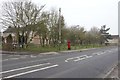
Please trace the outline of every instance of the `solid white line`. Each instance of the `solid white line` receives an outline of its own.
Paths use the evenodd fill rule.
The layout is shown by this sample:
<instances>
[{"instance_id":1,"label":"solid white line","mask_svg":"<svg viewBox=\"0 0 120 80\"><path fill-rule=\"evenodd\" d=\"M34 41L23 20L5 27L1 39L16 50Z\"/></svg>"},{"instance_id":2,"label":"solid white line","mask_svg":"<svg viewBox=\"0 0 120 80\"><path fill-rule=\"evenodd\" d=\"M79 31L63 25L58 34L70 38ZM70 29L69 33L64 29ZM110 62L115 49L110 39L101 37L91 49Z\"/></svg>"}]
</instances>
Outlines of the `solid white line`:
<instances>
[{"instance_id":1,"label":"solid white line","mask_svg":"<svg viewBox=\"0 0 120 80\"><path fill-rule=\"evenodd\" d=\"M3 78L10 78L23 75L31 73L38 71L44 70L50 68L56 67L60 65L55 64L57 65L54 65L42 68L33 70L30 71L17 74L5 77Z\"/></svg>"},{"instance_id":2,"label":"solid white line","mask_svg":"<svg viewBox=\"0 0 120 80\"><path fill-rule=\"evenodd\" d=\"M6 71L0 72L0 74L11 72L20 70L30 68L40 66L49 64L51 63L44 63L46 64L42 64L30 66L19 68Z\"/></svg>"}]
</instances>

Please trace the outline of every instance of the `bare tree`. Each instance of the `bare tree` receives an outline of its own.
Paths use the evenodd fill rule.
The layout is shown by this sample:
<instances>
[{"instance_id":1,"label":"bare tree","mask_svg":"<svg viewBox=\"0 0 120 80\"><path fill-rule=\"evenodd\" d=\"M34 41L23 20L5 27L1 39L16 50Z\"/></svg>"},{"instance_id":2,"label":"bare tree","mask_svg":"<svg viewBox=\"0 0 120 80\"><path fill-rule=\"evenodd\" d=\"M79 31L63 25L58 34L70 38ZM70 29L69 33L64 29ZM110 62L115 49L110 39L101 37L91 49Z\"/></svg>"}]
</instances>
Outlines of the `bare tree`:
<instances>
[{"instance_id":1,"label":"bare tree","mask_svg":"<svg viewBox=\"0 0 120 80\"><path fill-rule=\"evenodd\" d=\"M15 28L17 39L18 37L20 32L22 32L23 36L26 32L27 37L29 37L31 32L31 39L30 38L28 42L31 42L29 41L34 37L35 29L36 29L34 25L38 22L39 22L40 18L41 12L45 5L43 5L39 7L32 3L33 2L27 1L19 1L17 2L7 2L3 3L2 10L3 8L3 12L4 14L3 13L2 18L0 18L0 22L3 26L3 28L10 26Z\"/></svg>"},{"instance_id":2,"label":"bare tree","mask_svg":"<svg viewBox=\"0 0 120 80\"><path fill-rule=\"evenodd\" d=\"M50 44L52 45L53 43L54 47L57 43L58 41L58 18L59 20L58 12L54 9L52 9L49 13L49 20L48 27L49 25L49 30L50 34L49 32L50 35L49 36Z\"/></svg>"},{"instance_id":3,"label":"bare tree","mask_svg":"<svg viewBox=\"0 0 120 80\"><path fill-rule=\"evenodd\" d=\"M49 19L48 15L50 15L46 12L43 12L41 16L41 20L36 24L37 26L36 35L39 35L40 43L44 48L45 42L45 40L47 45L49 31L48 30L48 23L47 25L48 21L48 17Z\"/></svg>"}]
</instances>

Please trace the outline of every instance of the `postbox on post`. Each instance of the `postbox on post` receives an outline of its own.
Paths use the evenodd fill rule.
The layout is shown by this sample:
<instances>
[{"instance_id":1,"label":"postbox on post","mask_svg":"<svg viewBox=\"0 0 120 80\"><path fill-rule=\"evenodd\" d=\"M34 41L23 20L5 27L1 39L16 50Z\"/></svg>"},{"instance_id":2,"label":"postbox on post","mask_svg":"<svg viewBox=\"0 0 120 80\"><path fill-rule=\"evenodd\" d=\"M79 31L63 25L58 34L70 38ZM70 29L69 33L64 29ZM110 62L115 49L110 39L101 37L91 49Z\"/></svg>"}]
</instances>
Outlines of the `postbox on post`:
<instances>
[{"instance_id":1,"label":"postbox on post","mask_svg":"<svg viewBox=\"0 0 120 80\"><path fill-rule=\"evenodd\" d=\"M67 42L68 48L68 50L71 50L70 44L70 40L68 40Z\"/></svg>"}]
</instances>

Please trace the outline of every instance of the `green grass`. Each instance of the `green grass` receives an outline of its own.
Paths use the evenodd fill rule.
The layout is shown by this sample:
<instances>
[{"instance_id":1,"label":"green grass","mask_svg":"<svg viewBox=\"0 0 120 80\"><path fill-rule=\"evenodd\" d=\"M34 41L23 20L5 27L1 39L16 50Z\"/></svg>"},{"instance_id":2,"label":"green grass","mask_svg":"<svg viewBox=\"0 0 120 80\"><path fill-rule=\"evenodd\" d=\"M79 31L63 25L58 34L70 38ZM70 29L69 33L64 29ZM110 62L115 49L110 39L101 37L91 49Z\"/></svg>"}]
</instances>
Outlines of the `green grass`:
<instances>
[{"instance_id":1,"label":"green grass","mask_svg":"<svg viewBox=\"0 0 120 80\"><path fill-rule=\"evenodd\" d=\"M53 51L57 51L57 49L52 47L46 47L48 46L44 47L41 47L31 46L23 50L27 51L38 52L48 52Z\"/></svg>"},{"instance_id":2,"label":"green grass","mask_svg":"<svg viewBox=\"0 0 120 80\"><path fill-rule=\"evenodd\" d=\"M58 46L52 47L54 46L45 46L43 47L34 45L30 45L25 49L21 49L21 51L25 51L36 52L48 52L57 51L55 52L59 51L59 47ZM67 47L66 47L62 45L61 44L60 50L67 50Z\"/></svg>"},{"instance_id":3,"label":"green grass","mask_svg":"<svg viewBox=\"0 0 120 80\"><path fill-rule=\"evenodd\" d=\"M0 50L2 50L2 44L0 44Z\"/></svg>"},{"instance_id":4,"label":"green grass","mask_svg":"<svg viewBox=\"0 0 120 80\"><path fill-rule=\"evenodd\" d=\"M43 47L38 45L30 44L29 44L27 48L22 49L18 48L11 50L13 51L26 52L34 52L38 53L47 52L53 52L64 51L69 50L67 48L67 44L62 44L60 45L60 49L59 51L59 47L57 44L55 47L51 46L45 46ZM71 45L71 50L78 50L82 49L91 48L104 47L104 45L100 45L96 44L92 45L94 44L91 44L87 45ZM2 46L0 45L1 50L2 48Z\"/></svg>"},{"instance_id":5,"label":"green grass","mask_svg":"<svg viewBox=\"0 0 120 80\"><path fill-rule=\"evenodd\" d=\"M34 52L38 53L47 52L53 52L64 51L68 50L67 46L67 42L66 44L62 44L60 45L60 49L59 51L59 47L57 44L54 48L54 46L47 46L41 47L43 46L33 44L29 44L27 48L22 48L24 49L18 48L18 47L14 49L14 47L8 44L2 44L4 45L0 44L0 49L7 51L12 51L25 52ZM81 45L75 44L77 45L71 44L71 50L78 50L82 49L91 48L104 47L104 45L94 44L85 45Z\"/></svg>"},{"instance_id":6,"label":"green grass","mask_svg":"<svg viewBox=\"0 0 120 80\"><path fill-rule=\"evenodd\" d=\"M30 44L32 45L30 45L25 49L18 49L18 51L23 51L34 52L38 52L40 53L45 52L50 52L55 51L55 52L59 51L59 46L51 47L53 46L46 46L42 47L37 45ZM94 44L89 44L91 45L80 45L82 46L78 45L73 46L72 44L71 49L71 50L75 50L82 49L91 48L104 47L104 46L96 44L92 45ZM60 47L60 51L64 51L69 49L67 49L67 44L62 44Z\"/></svg>"}]
</instances>

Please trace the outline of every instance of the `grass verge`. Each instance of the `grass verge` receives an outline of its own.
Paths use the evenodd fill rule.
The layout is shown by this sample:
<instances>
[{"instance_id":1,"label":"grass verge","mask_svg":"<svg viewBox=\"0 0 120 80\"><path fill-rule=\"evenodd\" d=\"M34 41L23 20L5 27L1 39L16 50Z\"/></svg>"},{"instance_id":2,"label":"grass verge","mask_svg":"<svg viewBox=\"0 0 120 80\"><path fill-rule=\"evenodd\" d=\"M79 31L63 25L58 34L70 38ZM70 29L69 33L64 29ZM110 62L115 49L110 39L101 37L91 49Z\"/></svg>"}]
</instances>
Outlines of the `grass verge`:
<instances>
[{"instance_id":1,"label":"grass verge","mask_svg":"<svg viewBox=\"0 0 120 80\"><path fill-rule=\"evenodd\" d=\"M27 48L23 49L17 49L14 51L27 52L34 52L38 53L47 52L53 52L64 51L68 50L67 47L67 45L66 44L62 44L60 47L60 48L59 50L59 46L54 46L56 47L50 46L46 46L42 47L38 45L36 45L30 44ZM87 45L71 45L71 50L76 50L90 48L95 48L104 47L104 45L100 45L96 44L92 45L94 44L91 44Z\"/></svg>"}]
</instances>

